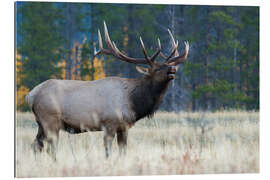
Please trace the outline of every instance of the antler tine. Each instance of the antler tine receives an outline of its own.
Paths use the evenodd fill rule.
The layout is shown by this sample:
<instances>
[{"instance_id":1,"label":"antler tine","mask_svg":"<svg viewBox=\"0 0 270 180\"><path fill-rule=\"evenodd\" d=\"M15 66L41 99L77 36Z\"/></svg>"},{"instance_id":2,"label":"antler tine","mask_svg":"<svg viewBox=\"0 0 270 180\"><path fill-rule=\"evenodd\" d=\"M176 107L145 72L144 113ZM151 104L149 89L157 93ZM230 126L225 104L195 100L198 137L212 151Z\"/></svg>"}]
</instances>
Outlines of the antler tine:
<instances>
[{"instance_id":1,"label":"antler tine","mask_svg":"<svg viewBox=\"0 0 270 180\"><path fill-rule=\"evenodd\" d=\"M178 45L178 40L176 44L173 36L170 30L168 28L168 32L170 36L172 44L172 47L175 48L176 46L177 43ZM176 47L175 54L173 55L177 56L179 54L177 49Z\"/></svg>"},{"instance_id":2,"label":"antler tine","mask_svg":"<svg viewBox=\"0 0 270 180\"><path fill-rule=\"evenodd\" d=\"M159 37L158 39L158 49L160 52L161 48L161 43Z\"/></svg>"},{"instance_id":3,"label":"antler tine","mask_svg":"<svg viewBox=\"0 0 270 180\"><path fill-rule=\"evenodd\" d=\"M101 37L100 31L98 28L98 35L99 47L99 51L96 50L96 43L95 42L93 43L94 49L94 56L96 56L100 54L101 53L101 49L103 49L103 47Z\"/></svg>"},{"instance_id":4,"label":"antler tine","mask_svg":"<svg viewBox=\"0 0 270 180\"><path fill-rule=\"evenodd\" d=\"M114 41L112 42L115 49L115 50L119 51L119 50L116 45Z\"/></svg>"},{"instance_id":5,"label":"antler tine","mask_svg":"<svg viewBox=\"0 0 270 180\"><path fill-rule=\"evenodd\" d=\"M150 62L154 62L156 58L161 52L161 45L159 37L158 39L158 48L154 55L152 56L150 60L152 61Z\"/></svg>"},{"instance_id":6,"label":"antler tine","mask_svg":"<svg viewBox=\"0 0 270 180\"><path fill-rule=\"evenodd\" d=\"M170 30L168 28L168 32L169 34L173 45L175 45L175 41L173 36Z\"/></svg>"},{"instance_id":7,"label":"antler tine","mask_svg":"<svg viewBox=\"0 0 270 180\"><path fill-rule=\"evenodd\" d=\"M98 30L98 34L99 48L102 49L103 49L103 46L101 34L99 28Z\"/></svg>"},{"instance_id":8,"label":"antler tine","mask_svg":"<svg viewBox=\"0 0 270 180\"><path fill-rule=\"evenodd\" d=\"M94 56L96 56L102 53L106 54L110 54L110 51L103 48L103 46L101 34L99 28L98 31L98 36L99 48L98 52L96 49L96 45L94 42Z\"/></svg>"},{"instance_id":9,"label":"antler tine","mask_svg":"<svg viewBox=\"0 0 270 180\"><path fill-rule=\"evenodd\" d=\"M162 52L160 52L160 56L166 61L167 58L166 57Z\"/></svg>"},{"instance_id":10,"label":"antler tine","mask_svg":"<svg viewBox=\"0 0 270 180\"><path fill-rule=\"evenodd\" d=\"M175 41L172 34L170 30L168 28L168 33L169 33L172 45L173 50L169 56L167 57L161 52L160 51L160 56L166 61L164 62L168 62L171 57L174 56L178 55L178 50L177 52L178 44L178 40L175 44Z\"/></svg>"},{"instance_id":11,"label":"antler tine","mask_svg":"<svg viewBox=\"0 0 270 180\"><path fill-rule=\"evenodd\" d=\"M94 49L94 56L97 56L98 54L97 50L96 49L96 43L95 42L93 43Z\"/></svg>"},{"instance_id":12,"label":"antler tine","mask_svg":"<svg viewBox=\"0 0 270 180\"><path fill-rule=\"evenodd\" d=\"M186 47L185 46L185 51L183 55L180 56L178 50L177 51L178 45L178 41L175 42L174 38L170 30L168 28L168 32L171 40L173 50L170 55L166 58L163 53L161 53L161 57L165 60L167 64L175 66L179 64L184 62L186 59L188 54L189 48L189 44L188 42L184 42Z\"/></svg>"},{"instance_id":13,"label":"antler tine","mask_svg":"<svg viewBox=\"0 0 270 180\"><path fill-rule=\"evenodd\" d=\"M142 38L140 36L139 40L140 38L140 41L144 55L146 59L149 59L146 51L145 48Z\"/></svg>"},{"instance_id":14,"label":"antler tine","mask_svg":"<svg viewBox=\"0 0 270 180\"><path fill-rule=\"evenodd\" d=\"M149 58L146 51L142 38L140 36L140 39L139 37L140 41L142 48L145 58L149 63L152 67L153 65L153 63Z\"/></svg>"},{"instance_id":15,"label":"antler tine","mask_svg":"<svg viewBox=\"0 0 270 180\"><path fill-rule=\"evenodd\" d=\"M108 45L110 50L111 50L111 53L114 53L113 49L114 51L114 48L110 39L107 27L105 21L104 22L104 26L105 40L107 44Z\"/></svg>"},{"instance_id":16,"label":"antler tine","mask_svg":"<svg viewBox=\"0 0 270 180\"><path fill-rule=\"evenodd\" d=\"M114 55L115 57L128 62L135 63L131 61L133 60L131 59L130 59L126 56L123 55L117 47L113 41L113 43L111 42L107 27L105 21L104 22L104 26L105 40L109 48L110 52L110 54Z\"/></svg>"},{"instance_id":17,"label":"antler tine","mask_svg":"<svg viewBox=\"0 0 270 180\"><path fill-rule=\"evenodd\" d=\"M126 60L128 57L121 53L120 50L119 50L114 42L112 42L114 47L115 52L119 59L120 59L124 60L125 58L125 61L129 62L129 59L128 61ZM137 64L136 62L135 64Z\"/></svg>"},{"instance_id":18,"label":"antler tine","mask_svg":"<svg viewBox=\"0 0 270 180\"><path fill-rule=\"evenodd\" d=\"M176 56L179 56L179 53L177 49L178 47L178 39L176 42L176 47L177 45L176 50L174 55Z\"/></svg>"},{"instance_id":19,"label":"antler tine","mask_svg":"<svg viewBox=\"0 0 270 180\"><path fill-rule=\"evenodd\" d=\"M175 56L177 52L178 55L177 47L178 49L178 40L173 48L173 49L172 53L165 59L165 62L168 62L170 58L174 55Z\"/></svg>"},{"instance_id":20,"label":"antler tine","mask_svg":"<svg viewBox=\"0 0 270 180\"><path fill-rule=\"evenodd\" d=\"M94 56L96 56L103 52L104 49L103 48L102 40L99 28L98 31L98 35L99 49L97 52L96 47L96 43L95 42L93 43L94 47Z\"/></svg>"},{"instance_id":21,"label":"antler tine","mask_svg":"<svg viewBox=\"0 0 270 180\"><path fill-rule=\"evenodd\" d=\"M189 50L189 45L188 41L186 41L184 42L185 46L185 50L184 54L177 56L174 57L169 60L168 63L170 65L176 66L177 65L184 62L187 58Z\"/></svg>"}]
</instances>

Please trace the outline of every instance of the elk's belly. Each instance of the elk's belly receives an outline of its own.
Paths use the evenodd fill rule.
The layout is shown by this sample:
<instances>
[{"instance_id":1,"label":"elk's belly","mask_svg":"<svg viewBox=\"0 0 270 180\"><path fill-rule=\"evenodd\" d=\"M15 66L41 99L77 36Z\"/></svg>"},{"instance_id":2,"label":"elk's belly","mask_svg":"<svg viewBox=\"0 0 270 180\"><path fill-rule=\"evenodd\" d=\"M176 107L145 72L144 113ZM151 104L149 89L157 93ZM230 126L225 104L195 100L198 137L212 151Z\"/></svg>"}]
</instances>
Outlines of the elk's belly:
<instances>
[{"instance_id":1,"label":"elk's belly","mask_svg":"<svg viewBox=\"0 0 270 180\"><path fill-rule=\"evenodd\" d=\"M67 111L63 113L62 118L63 124L67 127L75 129L88 130L99 130L101 126L101 120L97 117L100 117L94 113L92 114L86 111L81 110L77 112L75 108L73 111Z\"/></svg>"},{"instance_id":2,"label":"elk's belly","mask_svg":"<svg viewBox=\"0 0 270 180\"><path fill-rule=\"evenodd\" d=\"M128 115L128 110L125 103L123 103L123 96L120 94L114 94L114 96L108 95L109 94L104 92L102 93L82 93L72 93L72 95L68 96L63 103L63 109L62 118L65 123L73 127L78 128L85 130L101 130L103 125L106 123L121 124Z\"/></svg>"}]
</instances>

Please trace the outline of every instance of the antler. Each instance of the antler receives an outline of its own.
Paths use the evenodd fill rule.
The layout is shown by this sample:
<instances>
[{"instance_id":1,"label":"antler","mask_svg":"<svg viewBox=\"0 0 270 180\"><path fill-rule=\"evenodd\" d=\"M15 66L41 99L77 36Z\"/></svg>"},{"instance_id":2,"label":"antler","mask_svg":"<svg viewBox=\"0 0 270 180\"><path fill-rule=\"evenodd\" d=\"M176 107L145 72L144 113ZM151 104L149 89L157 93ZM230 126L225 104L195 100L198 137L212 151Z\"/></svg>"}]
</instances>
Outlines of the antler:
<instances>
[{"instance_id":1,"label":"antler","mask_svg":"<svg viewBox=\"0 0 270 180\"><path fill-rule=\"evenodd\" d=\"M186 40L184 43L185 43L185 50L184 54L180 55L179 54L178 49L177 51L178 45L178 40L175 44L175 41L172 34L170 30L168 29L169 34L170 36L173 49L170 55L167 57L162 53L160 54L163 59L165 59L165 62L170 65L175 66L179 64L184 62L186 60L189 50L189 44Z\"/></svg>"},{"instance_id":2,"label":"antler","mask_svg":"<svg viewBox=\"0 0 270 180\"><path fill-rule=\"evenodd\" d=\"M99 30L98 31L99 50L97 51L96 52L96 47L94 47L94 56L96 56L100 54L105 54L112 55L117 58L126 62L137 64L148 64L153 67L154 61L159 54L161 50L161 46L159 38L158 41L158 48L157 50L151 58L149 58L146 52L143 41L142 40L140 36L140 40L142 48L145 58L135 58L129 57L124 54L119 50L114 42L111 42L107 28L105 21L104 20L104 25L105 41L108 47L108 49L104 49L103 47L101 34Z\"/></svg>"}]
</instances>

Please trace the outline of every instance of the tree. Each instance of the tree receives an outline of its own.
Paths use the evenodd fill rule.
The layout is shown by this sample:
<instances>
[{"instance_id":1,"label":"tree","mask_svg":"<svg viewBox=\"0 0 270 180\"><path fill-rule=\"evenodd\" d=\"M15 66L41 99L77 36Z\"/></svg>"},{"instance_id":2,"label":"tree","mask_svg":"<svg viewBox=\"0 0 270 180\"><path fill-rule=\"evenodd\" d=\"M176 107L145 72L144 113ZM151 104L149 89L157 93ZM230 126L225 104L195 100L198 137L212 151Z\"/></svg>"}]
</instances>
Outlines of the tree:
<instances>
[{"instance_id":1,"label":"tree","mask_svg":"<svg viewBox=\"0 0 270 180\"><path fill-rule=\"evenodd\" d=\"M61 50L60 45L63 39L60 33L60 29L59 22L60 13L58 9L51 3L37 3L29 2L24 4L19 8L17 13L21 15L21 22L18 23L18 27L17 31L21 39L18 43L18 53L22 55L22 68L24 75L21 83L28 88L31 89L38 84L52 77L59 77L61 69L56 67L57 62L60 60L60 52Z\"/></svg>"},{"instance_id":2,"label":"tree","mask_svg":"<svg viewBox=\"0 0 270 180\"><path fill-rule=\"evenodd\" d=\"M239 11L241 23L242 21L242 26L238 35L239 40L243 46L239 51L240 60L238 68L240 72L239 89L240 91L245 93L246 97L243 101L242 105L245 105L247 109L259 109L259 7L242 7L242 11Z\"/></svg>"},{"instance_id":3,"label":"tree","mask_svg":"<svg viewBox=\"0 0 270 180\"><path fill-rule=\"evenodd\" d=\"M75 3L58 3L58 9L61 10L61 17L62 35L64 35L65 42L64 45L64 55L66 68L65 73L66 71L65 79L72 79L72 72L73 67L75 67L79 66L78 61L76 61L76 55L72 57L72 50L74 46L74 42L78 39L78 35L86 31L87 26L84 20L88 14L86 9L90 7L89 4ZM78 72L78 69L76 67L75 72Z\"/></svg>"}]
</instances>

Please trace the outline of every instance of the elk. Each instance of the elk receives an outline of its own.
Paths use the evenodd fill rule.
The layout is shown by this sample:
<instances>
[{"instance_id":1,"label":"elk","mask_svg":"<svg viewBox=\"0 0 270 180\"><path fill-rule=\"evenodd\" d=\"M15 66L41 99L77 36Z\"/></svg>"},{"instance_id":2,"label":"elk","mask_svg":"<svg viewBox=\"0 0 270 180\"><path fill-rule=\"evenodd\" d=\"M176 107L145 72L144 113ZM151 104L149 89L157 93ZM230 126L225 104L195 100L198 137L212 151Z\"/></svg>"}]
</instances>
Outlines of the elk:
<instances>
[{"instance_id":1,"label":"elk","mask_svg":"<svg viewBox=\"0 0 270 180\"><path fill-rule=\"evenodd\" d=\"M150 57L148 56L143 42L141 36L140 39L144 58L135 58L129 57L121 52L117 47L115 43L110 40L109 35L105 21L104 24L105 41L107 45L107 49L103 48L102 38L99 29L98 31L99 50L94 49L94 56L102 54L111 55L120 60L130 63L148 65L148 68L136 66L137 71L145 75L140 79L131 79L116 77L108 77L100 80L90 81L68 80L62 80L50 79L38 85L27 95L26 99L35 116L38 127L38 132L32 146L35 152L41 152L44 146L44 140L49 144L48 148L56 161L56 149L59 137L59 131L63 130L73 134L81 133L89 131L104 131L104 138L105 156L108 158L111 153L111 148L113 139L117 134L117 142L120 154L125 154L127 145L128 131L137 121L145 117L151 117L158 108L171 80L175 79L175 74L177 70L176 66L184 62L187 58L189 50L189 44L185 41L185 52L180 56L177 49L179 41L175 42L172 33L168 30L172 46L172 52L166 57L161 51L161 44L158 38L158 47L155 53ZM164 59L163 63L155 61L158 56Z\"/></svg>"}]
</instances>

